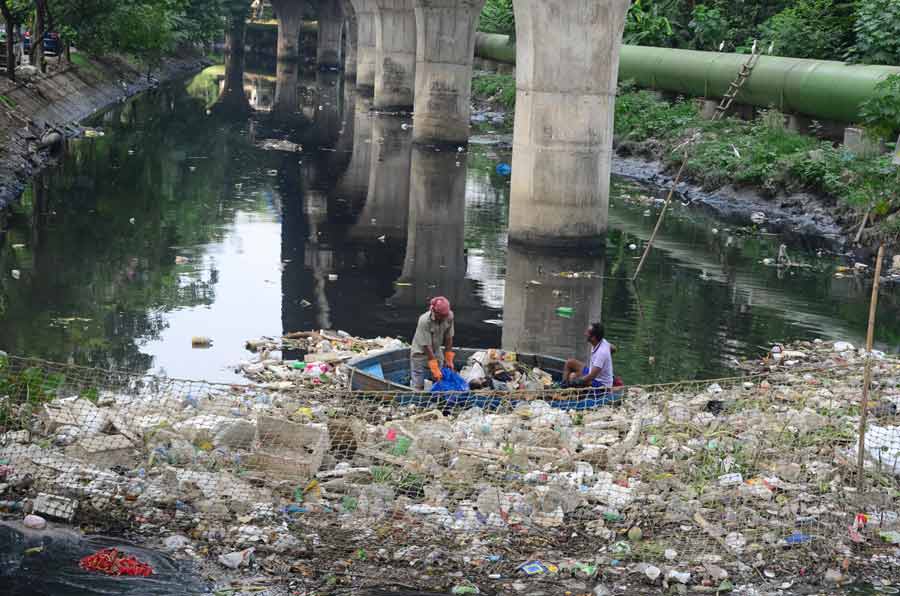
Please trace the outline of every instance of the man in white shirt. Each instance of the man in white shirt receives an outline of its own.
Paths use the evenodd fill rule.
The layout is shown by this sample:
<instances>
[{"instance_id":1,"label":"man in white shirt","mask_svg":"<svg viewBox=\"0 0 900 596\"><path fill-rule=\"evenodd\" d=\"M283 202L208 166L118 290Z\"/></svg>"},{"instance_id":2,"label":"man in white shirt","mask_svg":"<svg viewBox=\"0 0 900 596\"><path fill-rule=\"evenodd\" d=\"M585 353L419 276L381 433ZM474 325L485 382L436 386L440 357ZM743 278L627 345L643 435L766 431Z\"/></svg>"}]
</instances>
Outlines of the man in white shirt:
<instances>
[{"instance_id":1,"label":"man in white shirt","mask_svg":"<svg viewBox=\"0 0 900 596\"><path fill-rule=\"evenodd\" d=\"M566 362L563 378L566 385L576 387L612 387L614 383L614 377L612 361L612 346L604 337L605 330L602 324L594 323L585 330L585 336L591 347L587 365L577 359L571 359Z\"/></svg>"}]
</instances>

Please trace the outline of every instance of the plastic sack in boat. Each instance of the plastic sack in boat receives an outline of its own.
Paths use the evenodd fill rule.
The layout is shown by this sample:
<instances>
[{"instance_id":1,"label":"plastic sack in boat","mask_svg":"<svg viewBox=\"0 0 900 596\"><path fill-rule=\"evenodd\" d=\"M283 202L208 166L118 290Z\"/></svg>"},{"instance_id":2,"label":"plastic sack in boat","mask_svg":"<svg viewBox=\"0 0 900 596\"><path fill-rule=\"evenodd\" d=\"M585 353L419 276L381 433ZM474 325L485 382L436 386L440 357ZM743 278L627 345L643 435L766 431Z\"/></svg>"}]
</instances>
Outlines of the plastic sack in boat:
<instances>
[{"instance_id":1,"label":"plastic sack in boat","mask_svg":"<svg viewBox=\"0 0 900 596\"><path fill-rule=\"evenodd\" d=\"M431 392L454 392L469 391L469 384L457 373L453 370L445 367L441 369L443 379L435 383L432 387Z\"/></svg>"}]
</instances>

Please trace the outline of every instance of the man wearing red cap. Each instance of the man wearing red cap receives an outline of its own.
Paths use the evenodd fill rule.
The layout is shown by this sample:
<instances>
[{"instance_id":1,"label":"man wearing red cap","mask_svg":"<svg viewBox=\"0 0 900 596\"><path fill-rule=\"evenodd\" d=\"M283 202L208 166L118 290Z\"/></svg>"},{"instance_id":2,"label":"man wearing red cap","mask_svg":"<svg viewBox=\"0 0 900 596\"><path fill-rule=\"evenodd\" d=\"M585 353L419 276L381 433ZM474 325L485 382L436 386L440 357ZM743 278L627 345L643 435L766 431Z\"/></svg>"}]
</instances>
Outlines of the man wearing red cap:
<instances>
[{"instance_id":1,"label":"man wearing red cap","mask_svg":"<svg viewBox=\"0 0 900 596\"><path fill-rule=\"evenodd\" d=\"M452 349L454 334L454 316L448 300L444 297L436 297L430 301L429 310L419 317L416 331L411 344L411 386L417 390L424 390L424 384L427 373L430 371L433 380L438 381L442 380L441 367L445 366L453 368L455 355Z\"/></svg>"}]
</instances>

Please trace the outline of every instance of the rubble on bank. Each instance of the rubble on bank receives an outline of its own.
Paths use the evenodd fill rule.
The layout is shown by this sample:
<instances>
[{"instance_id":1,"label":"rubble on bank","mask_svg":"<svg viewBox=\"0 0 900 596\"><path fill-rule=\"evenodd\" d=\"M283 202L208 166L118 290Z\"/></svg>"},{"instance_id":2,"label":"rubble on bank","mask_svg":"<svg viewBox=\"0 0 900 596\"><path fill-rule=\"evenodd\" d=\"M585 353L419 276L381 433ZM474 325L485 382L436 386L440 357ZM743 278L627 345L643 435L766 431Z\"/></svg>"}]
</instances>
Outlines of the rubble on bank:
<instances>
[{"instance_id":1,"label":"rubble on bank","mask_svg":"<svg viewBox=\"0 0 900 596\"><path fill-rule=\"evenodd\" d=\"M265 369L247 373L264 384L248 386L161 383L101 393L95 402L76 394L44 403L28 425L0 436L0 499L22 503L13 519L32 513L52 521L114 519L175 556L196 558L221 581L287 585L294 594L331 593L341 589L399 585L446 593L541 594L724 593L752 584L760 595L807 584L827 590L860 579L898 583L897 459L900 454L900 359L873 352L866 488L857 491L855 471L864 353L845 342L806 342L776 347L761 361L747 363L745 378L630 388L622 406L570 413L538 400L488 413L477 408L453 412L384 403L308 390L319 384L273 357L279 342L255 344ZM392 340L365 341L322 333L294 339L324 354L358 353L393 346ZM328 386L340 388L342 354Z\"/></svg>"}]
</instances>

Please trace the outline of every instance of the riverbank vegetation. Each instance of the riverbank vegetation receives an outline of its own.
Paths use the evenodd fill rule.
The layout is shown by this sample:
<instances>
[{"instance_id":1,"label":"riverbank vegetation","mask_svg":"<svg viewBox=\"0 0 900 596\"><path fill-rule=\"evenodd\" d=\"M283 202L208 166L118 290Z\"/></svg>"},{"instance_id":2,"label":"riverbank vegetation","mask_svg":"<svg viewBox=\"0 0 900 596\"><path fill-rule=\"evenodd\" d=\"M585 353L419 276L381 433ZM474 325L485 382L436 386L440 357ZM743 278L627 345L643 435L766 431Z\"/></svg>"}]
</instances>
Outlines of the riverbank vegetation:
<instances>
[{"instance_id":1,"label":"riverbank vegetation","mask_svg":"<svg viewBox=\"0 0 900 596\"><path fill-rule=\"evenodd\" d=\"M0 11L5 22L5 30L22 33L6 36L7 63L15 63L14 46L28 31L30 40L31 64L45 71L44 49L69 60L71 47L93 56L120 55L144 65L148 70L158 66L165 56L187 46L206 45L222 38L229 19L245 19L251 4L243 0L0 0ZM6 69L8 78L15 79L15 69Z\"/></svg>"},{"instance_id":2,"label":"riverbank vegetation","mask_svg":"<svg viewBox=\"0 0 900 596\"><path fill-rule=\"evenodd\" d=\"M701 2L682 0L635 0L628 12L624 35L625 42L630 44L714 51L749 52L754 40L759 40L763 49L774 55L800 58L842 60L864 63L900 65L900 0L857 0L853 2L838 0L778 0L763 2L737 2L721 0L708 0ZM482 14L480 29L485 32L515 35L515 20L512 0L487 0Z\"/></svg>"},{"instance_id":3,"label":"riverbank vegetation","mask_svg":"<svg viewBox=\"0 0 900 596\"><path fill-rule=\"evenodd\" d=\"M811 193L830 204L848 227L857 226L866 212L876 236L894 241L900 240L900 171L893 163L891 154L872 156L856 155L832 141L788 130L784 115L774 110L764 111L753 122L730 117L714 122L702 117L696 101L682 98L668 101L649 91L637 90L626 82L622 86L616 103L615 126L616 145L618 152L662 162L671 172L677 169L685 157L685 148L690 145L685 173L688 179L710 191L729 184L757 189L765 196L775 197L781 193ZM515 104L515 78L511 75L478 73L472 83L476 101L487 102L499 108L513 109ZM897 111L900 80L889 79L884 85L881 94L869 102L868 123L873 129L900 130L900 115Z\"/></svg>"}]
</instances>

